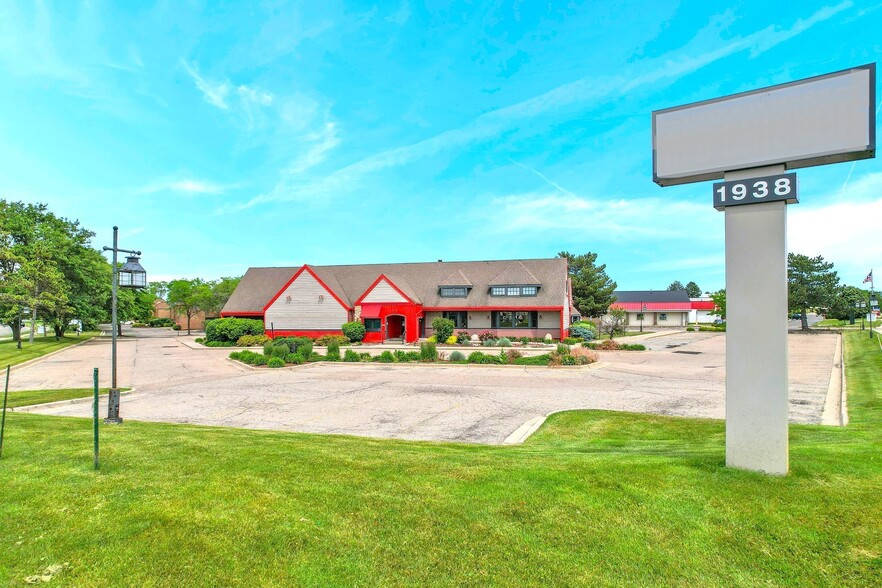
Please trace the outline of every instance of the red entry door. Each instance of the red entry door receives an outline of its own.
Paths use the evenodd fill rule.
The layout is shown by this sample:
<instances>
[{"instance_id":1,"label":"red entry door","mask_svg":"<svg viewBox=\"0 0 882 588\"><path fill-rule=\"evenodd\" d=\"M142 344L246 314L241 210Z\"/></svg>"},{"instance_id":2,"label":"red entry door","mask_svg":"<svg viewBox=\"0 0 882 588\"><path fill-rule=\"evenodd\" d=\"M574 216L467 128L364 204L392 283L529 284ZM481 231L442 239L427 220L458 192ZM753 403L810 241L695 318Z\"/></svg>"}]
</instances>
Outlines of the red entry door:
<instances>
[{"instance_id":1,"label":"red entry door","mask_svg":"<svg viewBox=\"0 0 882 588\"><path fill-rule=\"evenodd\" d=\"M391 315L386 318L387 324L387 338L392 339L401 338L403 333L403 323L404 317L397 315Z\"/></svg>"}]
</instances>

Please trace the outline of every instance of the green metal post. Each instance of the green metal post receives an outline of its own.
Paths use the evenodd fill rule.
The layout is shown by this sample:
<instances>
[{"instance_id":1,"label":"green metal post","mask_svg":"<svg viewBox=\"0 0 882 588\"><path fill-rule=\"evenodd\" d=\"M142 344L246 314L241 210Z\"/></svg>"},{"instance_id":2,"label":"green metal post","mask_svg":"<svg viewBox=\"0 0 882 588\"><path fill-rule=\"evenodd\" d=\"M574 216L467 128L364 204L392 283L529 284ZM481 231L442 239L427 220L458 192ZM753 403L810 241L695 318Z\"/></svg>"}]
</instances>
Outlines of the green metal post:
<instances>
[{"instance_id":1,"label":"green metal post","mask_svg":"<svg viewBox=\"0 0 882 588\"><path fill-rule=\"evenodd\" d=\"M2 456L3 438L4 433L5 429L5 419L7 404L10 370L11 365L7 365L3 403L2 416L0 419L0 456Z\"/></svg>"},{"instance_id":2,"label":"green metal post","mask_svg":"<svg viewBox=\"0 0 882 588\"><path fill-rule=\"evenodd\" d=\"M99 372L98 368L94 368L93 377L94 400L93 405L93 418L94 456L94 469L99 470L99 411L98 407L99 401L99 389L98 376Z\"/></svg>"}]
</instances>

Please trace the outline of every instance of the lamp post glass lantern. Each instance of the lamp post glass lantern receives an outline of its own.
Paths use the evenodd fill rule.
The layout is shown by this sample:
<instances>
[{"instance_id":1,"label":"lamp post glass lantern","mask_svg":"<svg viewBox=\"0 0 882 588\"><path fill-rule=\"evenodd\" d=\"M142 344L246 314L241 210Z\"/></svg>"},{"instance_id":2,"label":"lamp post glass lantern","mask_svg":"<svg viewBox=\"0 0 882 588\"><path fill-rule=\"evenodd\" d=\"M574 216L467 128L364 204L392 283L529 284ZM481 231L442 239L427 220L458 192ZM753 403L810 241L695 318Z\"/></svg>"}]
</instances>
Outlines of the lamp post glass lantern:
<instances>
[{"instance_id":1,"label":"lamp post glass lantern","mask_svg":"<svg viewBox=\"0 0 882 588\"><path fill-rule=\"evenodd\" d=\"M112 315L111 376L112 381L108 396L108 415L104 422L116 424L123 422L119 415L120 393L117 382L117 334L118 328L117 297L118 287L139 289L147 287L146 272L139 262L141 251L119 249L118 244L118 227L113 226L113 247L103 247L103 251L112 251ZM119 252L128 253L127 260L123 267L118 267L118 261L117 257Z\"/></svg>"}]
</instances>

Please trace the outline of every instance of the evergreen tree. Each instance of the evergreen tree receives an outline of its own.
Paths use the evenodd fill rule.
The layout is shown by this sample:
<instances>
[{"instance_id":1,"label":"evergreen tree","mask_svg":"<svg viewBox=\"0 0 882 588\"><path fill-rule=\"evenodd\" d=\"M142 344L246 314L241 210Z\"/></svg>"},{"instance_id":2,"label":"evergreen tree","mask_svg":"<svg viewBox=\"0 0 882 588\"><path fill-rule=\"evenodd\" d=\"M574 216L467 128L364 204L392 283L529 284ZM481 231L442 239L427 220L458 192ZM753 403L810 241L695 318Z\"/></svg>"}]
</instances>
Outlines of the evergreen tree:
<instances>
[{"instance_id":1,"label":"evergreen tree","mask_svg":"<svg viewBox=\"0 0 882 588\"><path fill-rule=\"evenodd\" d=\"M606 264L596 265L597 254L591 252L581 255L575 255L568 252L559 252L558 257L567 259L569 275L572 281L573 303L583 316L596 317L606 314L608 308L615 300L613 293L617 284L609 278L605 272Z\"/></svg>"}]
</instances>

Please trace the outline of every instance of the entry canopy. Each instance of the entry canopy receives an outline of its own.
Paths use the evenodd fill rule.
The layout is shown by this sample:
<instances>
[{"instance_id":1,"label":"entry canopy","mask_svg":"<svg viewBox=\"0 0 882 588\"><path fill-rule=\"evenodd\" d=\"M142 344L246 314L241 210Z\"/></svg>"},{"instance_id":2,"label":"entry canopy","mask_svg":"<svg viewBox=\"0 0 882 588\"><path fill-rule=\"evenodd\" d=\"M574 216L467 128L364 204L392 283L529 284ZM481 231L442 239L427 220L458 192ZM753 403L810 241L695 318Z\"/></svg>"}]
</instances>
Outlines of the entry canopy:
<instances>
[{"instance_id":1,"label":"entry canopy","mask_svg":"<svg viewBox=\"0 0 882 588\"><path fill-rule=\"evenodd\" d=\"M681 106L654 111L652 115L653 179L661 187L724 178L724 172L781 164L790 169L869 158L875 155L875 109L876 63L819 76Z\"/></svg>"}]
</instances>

